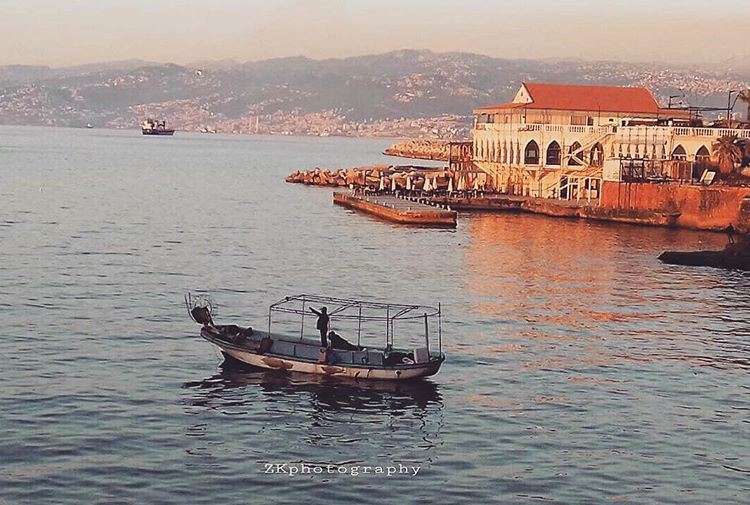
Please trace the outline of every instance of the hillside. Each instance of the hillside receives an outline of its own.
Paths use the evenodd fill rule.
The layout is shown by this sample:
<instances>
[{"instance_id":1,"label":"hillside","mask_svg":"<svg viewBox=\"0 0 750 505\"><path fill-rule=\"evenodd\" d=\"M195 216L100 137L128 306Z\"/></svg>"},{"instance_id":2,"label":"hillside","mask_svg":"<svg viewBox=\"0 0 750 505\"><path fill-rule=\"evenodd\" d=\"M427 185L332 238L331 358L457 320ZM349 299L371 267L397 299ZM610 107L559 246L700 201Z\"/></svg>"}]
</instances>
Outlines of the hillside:
<instances>
[{"instance_id":1,"label":"hillside","mask_svg":"<svg viewBox=\"0 0 750 505\"><path fill-rule=\"evenodd\" d=\"M46 125L82 127L88 123L98 127L135 128L146 117L164 118L177 129L198 131L203 128L232 133L249 133L457 138L466 137L473 107L509 100L523 80L576 83L647 86L665 104L669 95L685 95L682 100L693 105L725 106L728 79L734 88L750 87L750 77L738 70L734 74L710 69L698 70L639 64L564 60L543 61L499 59L473 54L404 50L385 54L339 59L317 60L299 57L244 63L225 61L184 66L132 60L57 69L17 65L0 67L0 124Z\"/></svg>"}]
</instances>

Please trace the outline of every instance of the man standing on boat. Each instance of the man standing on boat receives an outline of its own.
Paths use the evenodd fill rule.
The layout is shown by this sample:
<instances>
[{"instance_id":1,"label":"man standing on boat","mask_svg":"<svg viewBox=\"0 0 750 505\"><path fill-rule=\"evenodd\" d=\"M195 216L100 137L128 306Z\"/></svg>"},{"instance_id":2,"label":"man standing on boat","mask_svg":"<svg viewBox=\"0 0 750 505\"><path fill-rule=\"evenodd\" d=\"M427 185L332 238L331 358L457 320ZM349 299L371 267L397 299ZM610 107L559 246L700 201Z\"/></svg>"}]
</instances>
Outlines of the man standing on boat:
<instances>
[{"instance_id":1,"label":"man standing on boat","mask_svg":"<svg viewBox=\"0 0 750 505\"><path fill-rule=\"evenodd\" d=\"M321 307L320 312L311 307L310 310L318 316L316 327L320 332L321 339L321 343L322 347L327 347L327 340L326 336L328 332L329 320L330 319L327 313L327 307Z\"/></svg>"},{"instance_id":2,"label":"man standing on boat","mask_svg":"<svg viewBox=\"0 0 750 505\"><path fill-rule=\"evenodd\" d=\"M731 244L735 242L734 237L735 229L731 223L724 230L728 237L728 243Z\"/></svg>"}]
</instances>

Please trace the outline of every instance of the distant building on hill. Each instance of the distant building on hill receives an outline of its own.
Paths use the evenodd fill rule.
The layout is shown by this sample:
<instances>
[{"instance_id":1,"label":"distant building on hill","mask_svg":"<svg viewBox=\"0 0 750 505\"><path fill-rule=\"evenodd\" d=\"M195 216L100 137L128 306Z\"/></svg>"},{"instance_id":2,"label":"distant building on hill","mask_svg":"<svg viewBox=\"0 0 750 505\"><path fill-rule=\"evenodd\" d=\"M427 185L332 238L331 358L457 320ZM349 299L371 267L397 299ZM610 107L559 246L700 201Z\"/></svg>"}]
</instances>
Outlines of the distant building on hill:
<instances>
[{"instance_id":1,"label":"distant building on hill","mask_svg":"<svg viewBox=\"0 0 750 505\"><path fill-rule=\"evenodd\" d=\"M750 138L750 130L703 127L701 122L685 110L660 107L651 92L645 88L524 83L511 102L475 109L472 133L474 166L487 173L489 185L502 192L550 198L593 200L600 198L602 186L606 182L624 181L694 180L711 163L713 142L725 134L735 134L742 138Z\"/></svg>"}]
</instances>

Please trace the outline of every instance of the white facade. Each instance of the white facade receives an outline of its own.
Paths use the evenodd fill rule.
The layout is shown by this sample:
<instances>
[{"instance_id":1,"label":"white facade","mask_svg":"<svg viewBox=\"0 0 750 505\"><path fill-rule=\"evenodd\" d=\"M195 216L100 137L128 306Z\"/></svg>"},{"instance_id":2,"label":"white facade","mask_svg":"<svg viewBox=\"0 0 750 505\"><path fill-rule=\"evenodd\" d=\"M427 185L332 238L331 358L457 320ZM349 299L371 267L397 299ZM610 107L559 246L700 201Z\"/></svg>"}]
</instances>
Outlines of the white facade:
<instances>
[{"instance_id":1,"label":"white facade","mask_svg":"<svg viewBox=\"0 0 750 505\"><path fill-rule=\"evenodd\" d=\"M570 199L597 198L602 180L619 180L620 160L682 160L694 163L707 163L713 156L713 143L722 135L736 135L741 138L750 138L750 130L674 126L677 122L687 123L684 111L673 111L683 118L672 121L664 117L670 110L660 109L658 113L610 112L579 110L532 109L533 100L523 85L512 102L501 106L478 109L475 113L475 124L472 130L474 165L487 173L490 184L497 190L512 194Z\"/></svg>"}]
</instances>

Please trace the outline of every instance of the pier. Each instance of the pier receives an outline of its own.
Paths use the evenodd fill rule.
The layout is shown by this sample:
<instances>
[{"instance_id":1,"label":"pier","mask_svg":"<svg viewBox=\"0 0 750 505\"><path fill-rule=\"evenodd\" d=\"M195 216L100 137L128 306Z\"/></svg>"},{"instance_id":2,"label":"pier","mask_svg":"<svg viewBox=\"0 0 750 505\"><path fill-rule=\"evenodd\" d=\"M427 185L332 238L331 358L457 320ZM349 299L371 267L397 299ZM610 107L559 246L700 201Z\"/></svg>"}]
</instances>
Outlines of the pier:
<instances>
[{"instance_id":1,"label":"pier","mask_svg":"<svg viewBox=\"0 0 750 505\"><path fill-rule=\"evenodd\" d=\"M361 211L395 223L405 224L429 227L442 227L455 228L457 223L457 215L455 211L388 194L359 194L344 192L333 192L333 199L334 204Z\"/></svg>"},{"instance_id":2,"label":"pier","mask_svg":"<svg viewBox=\"0 0 750 505\"><path fill-rule=\"evenodd\" d=\"M580 189L578 193L565 198L515 194L500 192L488 187L486 175L479 172L408 166L384 166L380 165L332 172L320 169L306 172L295 172L287 178L288 182L325 186L350 186L354 191L351 201L341 195L336 203L376 215L393 222L426 226L455 226L455 217L451 217L448 225L441 216L433 223L434 214L442 208L463 212L526 212L554 217L575 218L633 224L722 231L730 224L743 233L750 230L750 185L695 184L667 179L663 181L633 180L604 180L592 190ZM429 211L429 218L421 214L420 209Z\"/></svg>"}]
</instances>

